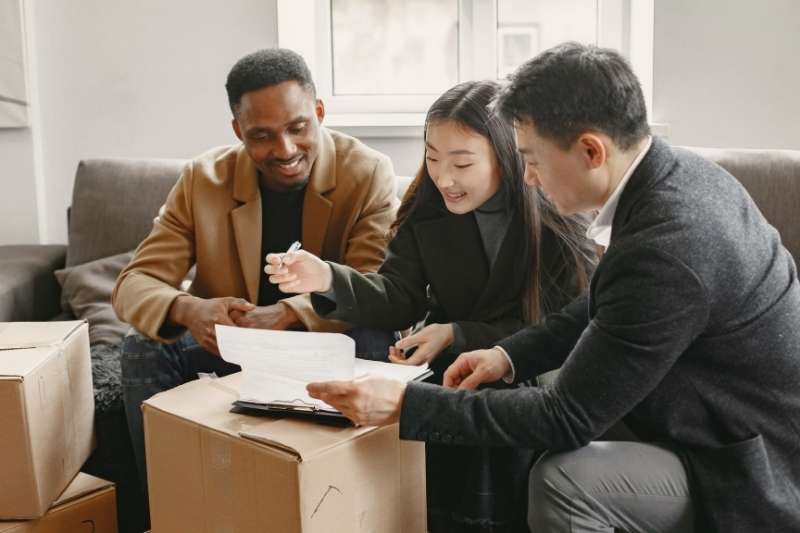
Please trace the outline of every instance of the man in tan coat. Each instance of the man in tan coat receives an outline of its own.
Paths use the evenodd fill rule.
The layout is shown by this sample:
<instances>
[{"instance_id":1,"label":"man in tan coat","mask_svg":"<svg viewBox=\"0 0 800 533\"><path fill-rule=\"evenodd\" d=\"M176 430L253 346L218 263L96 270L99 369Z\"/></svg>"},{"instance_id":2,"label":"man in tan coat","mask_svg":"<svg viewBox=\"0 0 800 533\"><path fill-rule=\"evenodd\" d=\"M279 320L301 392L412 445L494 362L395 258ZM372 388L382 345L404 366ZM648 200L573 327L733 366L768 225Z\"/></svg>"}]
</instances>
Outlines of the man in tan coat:
<instances>
[{"instance_id":1,"label":"man in tan coat","mask_svg":"<svg viewBox=\"0 0 800 533\"><path fill-rule=\"evenodd\" d=\"M215 323L269 329L304 329L312 331L345 331L348 324L322 319L313 311L308 295L286 298L268 282L264 269L266 253L284 251L295 241L301 241L303 248L328 260L345 263L360 271L375 271L383 261L387 230L394 218L397 200L390 159L348 136L321 127L325 106L316 96L309 70L301 57L288 50L272 49L256 52L241 59L229 72L226 87L233 116L232 125L241 145L214 149L188 163L157 217L152 230L118 280L111 300L117 315L138 331L124 340L122 352L123 390L126 410L140 472L144 480L144 446L140 403L154 394L196 378L199 371L226 374L239 369L219 358L214 331ZM181 283L193 265L197 270L189 291L181 290ZM357 351L375 349L364 345L357 335ZM388 347L390 337L377 342Z\"/></svg>"}]
</instances>

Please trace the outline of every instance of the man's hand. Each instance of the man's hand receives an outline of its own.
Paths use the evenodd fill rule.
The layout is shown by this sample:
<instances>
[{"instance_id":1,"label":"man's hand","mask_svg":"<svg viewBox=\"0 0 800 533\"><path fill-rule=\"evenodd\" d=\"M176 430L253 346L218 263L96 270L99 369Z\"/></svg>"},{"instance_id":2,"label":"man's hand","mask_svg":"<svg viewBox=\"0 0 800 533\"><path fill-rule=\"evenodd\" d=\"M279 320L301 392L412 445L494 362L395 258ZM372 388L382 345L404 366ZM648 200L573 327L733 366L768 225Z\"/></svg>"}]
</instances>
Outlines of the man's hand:
<instances>
[{"instance_id":1,"label":"man's hand","mask_svg":"<svg viewBox=\"0 0 800 533\"><path fill-rule=\"evenodd\" d=\"M330 266L314 255L303 250L284 254L267 254L265 271L269 276L269 281L274 284L278 284L280 290L285 293L299 293L322 292L329 290L332 280L332 275Z\"/></svg>"},{"instance_id":2,"label":"man's hand","mask_svg":"<svg viewBox=\"0 0 800 533\"><path fill-rule=\"evenodd\" d=\"M238 310L233 310L230 316L231 319L237 326L247 328L277 330L285 330L301 324L293 309L288 305L282 302L279 302L273 305L256 307L250 311L245 312Z\"/></svg>"},{"instance_id":3,"label":"man's hand","mask_svg":"<svg viewBox=\"0 0 800 533\"><path fill-rule=\"evenodd\" d=\"M219 355L219 350L217 346L215 328L216 324L236 326L230 317L231 313L236 312L246 313L255 309L254 305L241 298L228 297L205 299L187 295L182 295L174 300L168 314L168 319L171 323L186 327L201 347L211 353Z\"/></svg>"},{"instance_id":4,"label":"man's hand","mask_svg":"<svg viewBox=\"0 0 800 533\"><path fill-rule=\"evenodd\" d=\"M405 383L385 378L366 376L350 381L333 381L308 384L307 389L311 397L324 401L341 412L356 425L373 426L389 425L398 421L406 387Z\"/></svg>"},{"instance_id":5,"label":"man's hand","mask_svg":"<svg viewBox=\"0 0 800 533\"><path fill-rule=\"evenodd\" d=\"M431 361L444 350L453 343L454 337L453 324L431 324L414 334L399 340L389 348L389 360L394 363L413 365L420 365ZM405 351L416 346L416 349L412 355L406 358Z\"/></svg>"},{"instance_id":6,"label":"man's hand","mask_svg":"<svg viewBox=\"0 0 800 533\"><path fill-rule=\"evenodd\" d=\"M456 360L445 372L443 380L444 387L463 389L475 389L481 384L494 382L500 380L511 371L511 366L505 355L497 348L462 353Z\"/></svg>"}]
</instances>

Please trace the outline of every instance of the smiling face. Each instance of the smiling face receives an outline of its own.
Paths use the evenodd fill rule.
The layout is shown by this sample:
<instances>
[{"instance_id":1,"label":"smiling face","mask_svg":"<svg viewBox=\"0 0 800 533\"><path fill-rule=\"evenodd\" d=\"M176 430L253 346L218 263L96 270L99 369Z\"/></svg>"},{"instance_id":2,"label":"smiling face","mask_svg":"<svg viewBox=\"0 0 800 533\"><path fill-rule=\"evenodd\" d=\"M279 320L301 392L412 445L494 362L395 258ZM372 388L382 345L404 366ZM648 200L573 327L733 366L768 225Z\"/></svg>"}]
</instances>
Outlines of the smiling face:
<instances>
[{"instance_id":1,"label":"smiling face","mask_svg":"<svg viewBox=\"0 0 800 533\"><path fill-rule=\"evenodd\" d=\"M321 101L315 99L312 93L296 81L287 81L243 94L233 122L233 127L237 136L243 143L248 154L254 161L267 187L279 191L293 188L305 182L309 176L318 152L320 133L320 124L324 117L324 108Z\"/></svg>"},{"instance_id":2,"label":"smiling face","mask_svg":"<svg viewBox=\"0 0 800 533\"><path fill-rule=\"evenodd\" d=\"M429 123L426 133L426 164L429 175L442 196L448 211L457 214L467 213L482 205L498 191L501 183L501 171L493 148L489 140L481 135L452 120L446 120Z\"/></svg>"}]
</instances>

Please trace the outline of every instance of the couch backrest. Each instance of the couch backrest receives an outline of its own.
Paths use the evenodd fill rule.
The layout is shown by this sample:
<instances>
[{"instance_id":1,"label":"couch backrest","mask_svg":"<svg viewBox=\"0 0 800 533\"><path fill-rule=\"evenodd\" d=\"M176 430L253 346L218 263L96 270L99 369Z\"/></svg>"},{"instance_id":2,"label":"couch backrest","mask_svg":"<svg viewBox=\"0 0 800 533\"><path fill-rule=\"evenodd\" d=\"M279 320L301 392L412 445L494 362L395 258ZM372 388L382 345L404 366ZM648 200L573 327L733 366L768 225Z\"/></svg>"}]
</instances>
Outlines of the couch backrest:
<instances>
[{"instance_id":1,"label":"couch backrest","mask_svg":"<svg viewBox=\"0 0 800 533\"><path fill-rule=\"evenodd\" d=\"M82 263L134 249L151 230L153 220L186 163L182 160L91 159L82 161L77 168L69 226L68 266ZM752 196L766 218L781 234L784 244L796 259L800 259L800 225L794 222L800 211L800 151L775 150L719 149L690 147L688 148L721 165L739 180ZM410 181L410 177L398 176L397 193L401 198Z\"/></svg>"},{"instance_id":2,"label":"couch backrest","mask_svg":"<svg viewBox=\"0 0 800 533\"><path fill-rule=\"evenodd\" d=\"M796 262L800 261L800 226L797 222L797 218L800 214L800 151L788 150L742 149L725 149L688 147L693 151L719 164L739 180L748 191L765 217L779 232L785 247L791 252Z\"/></svg>"},{"instance_id":3,"label":"couch backrest","mask_svg":"<svg viewBox=\"0 0 800 533\"><path fill-rule=\"evenodd\" d=\"M138 245L151 231L153 220L185 165L186 160L130 159L89 159L80 162L76 173L69 219L69 241L67 255L67 267L135 249ZM396 192L401 198L412 178L398 175Z\"/></svg>"},{"instance_id":4,"label":"couch backrest","mask_svg":"<svg viewBox=\"0 0 800 533\"><path fill-rule=\"evenodd\" d=\"M177 160L91 159L80 162L76 173L69 219L69 239L66 263L70 266L132 250L151 232L153 220L182 171L185 161Z\"/></svg>"}]
</instances>

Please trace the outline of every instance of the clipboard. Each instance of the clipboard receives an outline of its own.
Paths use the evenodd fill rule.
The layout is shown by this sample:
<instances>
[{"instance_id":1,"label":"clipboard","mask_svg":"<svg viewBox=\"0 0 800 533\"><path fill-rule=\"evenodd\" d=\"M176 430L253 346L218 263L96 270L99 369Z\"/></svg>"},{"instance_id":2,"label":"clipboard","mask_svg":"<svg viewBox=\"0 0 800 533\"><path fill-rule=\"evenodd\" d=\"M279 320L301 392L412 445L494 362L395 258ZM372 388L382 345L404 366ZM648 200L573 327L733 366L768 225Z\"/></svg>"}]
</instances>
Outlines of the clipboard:
<instances>
[{"instance_id":1,"label":"clipboard","mask_svg":"<svg viewBox=\"0 0 800 533\"><path fill-rule=\"evenodd\" d=\"M240 414L244 414L253 416L272 417L289 417L309 420L324 424L344 427L353 426L352 422L344 416L341 412L332 410L318 408L314 406L285 404L277 402L265 404L238 400L234 402L230 412Z\"/></svg>"},{"instance_id":2,"label":"clipboard","mask_svg":"<svg viewBox=\"0 0 800 533\"><path fill-rule=\"evenodd\" d=\"M321 408L303 403L277 402L261 403L237 400L232 405L230 412L255 416L280 417L291 417L314 421L325 424L340 426L353 426L352 422L340 412L336 410ZM423 381L434 374L430 369L420 374L410 381Z\"/></svg>"}]
</instances>

